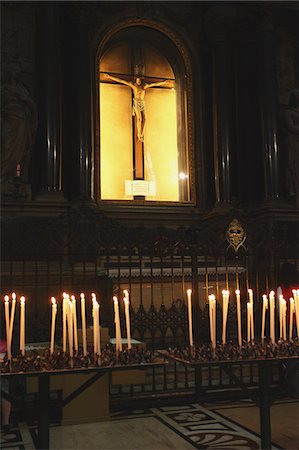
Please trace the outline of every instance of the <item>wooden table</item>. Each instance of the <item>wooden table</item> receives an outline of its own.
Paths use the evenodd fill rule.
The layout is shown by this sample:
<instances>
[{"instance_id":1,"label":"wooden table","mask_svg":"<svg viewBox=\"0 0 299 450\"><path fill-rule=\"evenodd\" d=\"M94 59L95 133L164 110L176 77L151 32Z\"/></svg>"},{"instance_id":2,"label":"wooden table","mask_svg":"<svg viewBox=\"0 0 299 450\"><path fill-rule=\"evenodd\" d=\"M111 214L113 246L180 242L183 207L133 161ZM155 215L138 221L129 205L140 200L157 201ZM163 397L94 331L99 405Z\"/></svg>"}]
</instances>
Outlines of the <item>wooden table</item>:
<instances>
[{"instance_id":1,"label":"wooden table","mask_svg":"<svg viewBox=\"0 0 299 450\"><path fill-rule=\"evenodd\" d=\"M127 365L121 365L98 367L81 368L54 370L47 370L27 372L15 372L7 373L1 372L0 377L5 377L9 379L18 378L37 377L38 381L38 448L44 450L49 449L49 421L50 393L50 376L69 375L83 374L90 375L94 375L81 385L65 398L63 400L63 407L70 403L74 399L99 379L109 372L111 373L115 371L142 370L156 366L162 366L166 364L163 360L158 362Z\"/></svg>"},{"instance_id":2,"label":"wooden table","mask_svg":"<svg viewBox=\"0 0 299 450\"><path fill-rule=\"evenodd\" d=\"M196 395L199 400L201 389L201 367L218 366L222 366L225 371L232 377L239 387L246 392L251 399L256 403L260 411L260 424L261 446L262 450L271 449L271 419L270 412L271 400L269 390L269 368L271 364L279 362L286 363L291 361L298 362L299 358L298 356L286 357L281 357L265 359L252 359L216 361L199 361L193 362L169 355L167 352L163 352L164 357L182 364L186 366L194 368L195 372L195 381ZM233 371L233 366L237 364L240 365L258 365L258 379L259 389L258 394L259 400L257 401L245 384Z\"/></svg>"}]
</instances>

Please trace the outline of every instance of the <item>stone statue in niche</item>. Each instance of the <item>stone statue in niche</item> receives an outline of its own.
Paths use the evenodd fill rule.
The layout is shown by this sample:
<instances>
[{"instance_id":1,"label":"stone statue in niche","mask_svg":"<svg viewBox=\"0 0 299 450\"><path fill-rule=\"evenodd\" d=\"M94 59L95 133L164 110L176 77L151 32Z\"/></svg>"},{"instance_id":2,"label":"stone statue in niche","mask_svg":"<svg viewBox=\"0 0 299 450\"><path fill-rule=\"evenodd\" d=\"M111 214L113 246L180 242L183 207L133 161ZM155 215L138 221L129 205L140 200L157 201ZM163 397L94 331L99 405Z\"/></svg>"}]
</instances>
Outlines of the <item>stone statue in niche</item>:
<instances>
[{"instance_id":1,"label":"stone statue in niche","mask_svg":"<svg viewBox=\"0 0 299 450\"><path fill-rule=\"evenodd\" d=\"M35 141L37 125L37 108L27 89L20 80L20 66L18 62L13 62L8 67L7 73L2 87L1 120L2 125L1 130L1 179L2 191L4 195L12 195L9 187L18 177L20 185L28 183L28 173L31 150Z\"/></svg>"},{"instance_id":2,"label":"stone statue in niche","mask_svg":"<svg viewBox=\"0 0 299 450\"><path fill-rule=\"evenodd\" d=\"M286 136L284 143L285 149L287 153L286 157L287 163L286 184L289 197L295 198L297 207L299 207L299 89L293 89L290 94L288 106L284 113L284 124Z\"/></svg>"}]
</instances>

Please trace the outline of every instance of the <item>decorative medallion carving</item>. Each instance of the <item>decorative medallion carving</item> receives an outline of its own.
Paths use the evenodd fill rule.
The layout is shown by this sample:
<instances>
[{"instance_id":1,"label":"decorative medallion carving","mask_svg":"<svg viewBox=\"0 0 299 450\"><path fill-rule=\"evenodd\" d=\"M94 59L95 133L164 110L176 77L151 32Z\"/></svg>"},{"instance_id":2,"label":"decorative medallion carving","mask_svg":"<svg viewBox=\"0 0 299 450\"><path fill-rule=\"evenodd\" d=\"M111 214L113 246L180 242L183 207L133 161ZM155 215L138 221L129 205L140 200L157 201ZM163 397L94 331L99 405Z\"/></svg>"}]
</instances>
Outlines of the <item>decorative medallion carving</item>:
<instances>
[{"instance_id":1,"label":"decorative medallion carving","mask_svg":"<svg viewBox=\"0 0 299 450\"><path fill-rule=\"evenodd\" d=\"M229 225L226 236L227 241L229 242L229 246L227 248L228 250L231 246L233 248L235 252L238 252L239 248L242 247L245 249L244 243L246 239L246 232L239 221L237 219L233 219Z\"/></svg>"}]
</instances>

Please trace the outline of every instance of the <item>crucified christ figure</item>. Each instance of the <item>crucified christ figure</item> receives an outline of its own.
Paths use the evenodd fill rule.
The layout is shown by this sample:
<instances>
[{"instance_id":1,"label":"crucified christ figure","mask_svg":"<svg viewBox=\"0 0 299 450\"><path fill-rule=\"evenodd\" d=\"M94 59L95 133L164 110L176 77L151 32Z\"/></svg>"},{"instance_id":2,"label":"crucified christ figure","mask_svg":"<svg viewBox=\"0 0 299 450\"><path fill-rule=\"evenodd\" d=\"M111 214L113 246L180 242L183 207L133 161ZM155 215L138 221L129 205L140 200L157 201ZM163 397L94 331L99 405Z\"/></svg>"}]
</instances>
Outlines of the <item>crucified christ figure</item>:
<instances>
[{"instance_id":1,"label":"crucified christ figure","mask_svg":"<svg viewBox=\"0 0 299 450\"><path fill-rule=\"evenodd\" d=\"M146 118L145 109L145 93L146 89L153 87L160 86L167 83L169 81L167 80L151 83L145 83L142 77L135 77L133 82L122 79L111 75L107 73L105 75L106 78L128 86L132 89L133 93L133 116L136 116L137 130L137 137L139 141L144 142L144 134Z\"/></svg>"}]
</instances>

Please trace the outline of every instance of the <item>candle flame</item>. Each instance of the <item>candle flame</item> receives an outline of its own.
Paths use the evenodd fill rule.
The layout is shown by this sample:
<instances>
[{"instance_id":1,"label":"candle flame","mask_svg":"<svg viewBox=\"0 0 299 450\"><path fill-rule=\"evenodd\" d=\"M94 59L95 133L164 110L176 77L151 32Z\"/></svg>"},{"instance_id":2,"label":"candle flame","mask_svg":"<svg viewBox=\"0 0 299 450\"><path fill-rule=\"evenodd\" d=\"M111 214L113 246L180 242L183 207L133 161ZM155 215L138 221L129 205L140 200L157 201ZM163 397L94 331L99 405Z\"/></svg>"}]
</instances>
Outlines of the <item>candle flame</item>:
<instances>
[{"instance_id":1,"label":"candle flame","mask_svg":"<svg viewBox=\"0 0 299 450\"><path fill-rule=\"evenodd\" d=\"M190 289L187 290L187 295L191 295L192 294L192 290Z\"/></svg>"},{"instance_id":2,"label":"candle flame","mask_svg":"<svg viewBox=\"0 0 299 450\"><path fill-rule=\"evenodd\" d=\"M51 297L51 301L54 306L56 304L56 300L55 297Z\"/></svg>"},{"instance_id":3,"label":"candle flame","mask_svg":"<svg viewBox=\"0 0 299 450\"><path fill-rule=\"evenodd\" d=\"M81 293L80 296L81 300L84 300L85 298L85 297L84 293Z\"/></svg>"},{"instance_id":4,"label":"candle flame","mask_svg":"<svg viewBox=\"0 0 299 450\"><path fill-rule=\"evenodd\" d=\"M118 298L115 296L113 296L113 299L114 303L118 303Z\"/></svg>"},{"instance_id":5,"label":"candle flame","mask_svg":"<svg viewBox=\"0 0 299 450\"><path fill-rule=\"evenodd\" d=\"M274 290L270 291L270 297L274 297L275 295L274 291L272 291Z\"/></svg>"},{"instance_id":6,"label":"candle flame","mask_svg":"<svg viewBox=\"0 0 299 450\"><path fill-rule=\"evenodd\" d=\"M214 301L215 300L215 296L216 295L212 294L208 296L209 301Z\"/></svg>"},{"instance_id":7,"label":"candle flame","mask_svg":"<svg viewBox=\"0 0 299 450\"><path fill-rule=\"evenodd\" d=\"M23 305L25 302L25 297L23 296L20 297L20 301Z\"/></svg>"},{"instance_id":8,"label":"candle flame","mask_svg":"<svg viewBox=\"0 0 299 450\"><path fill-rule=\"evenodd\" d=\"M9 300L9 296L7 295L6 294L4 298L5 302L8 302Z\"/></svg>"},{"instance_id":9,"label":"candle flame","mask_svg":"<svg viewBox=\"0 0 299 450\"><path fill-rule=\"evenodd\" d=\"M74 294L73 296L72 294L71 299L73 302L76 301Z\"/></svg>"},{"instance_id":10,"label":"candle flame","mask_svg":"<svg viewBox=\"0 0 299 450\"><path fill-rule=\"evenodd\" d=\"M12 294L12 300L16 301L14 300L16 300L16 295L14 291Z\"/></svg>"},{"instance_id":11,"label":"candle flame","mask_svg":"<svg viewBox=\"0 0 299 450\"><path fill-rule=\"evenodd\" d=\"M238 288L235 292L236 295L240 295L240 290Z\"/></svg>"},{"instance_id":12,"label":"candle flame","mask_svg":"<svg viewBox=\"0 0 299 450\"><path fill-rule=\"evenodd\" d=\"M291 302L289 303L294 304L294 300L291 296L290 301Z\"/></svg>"}]
</instances>

